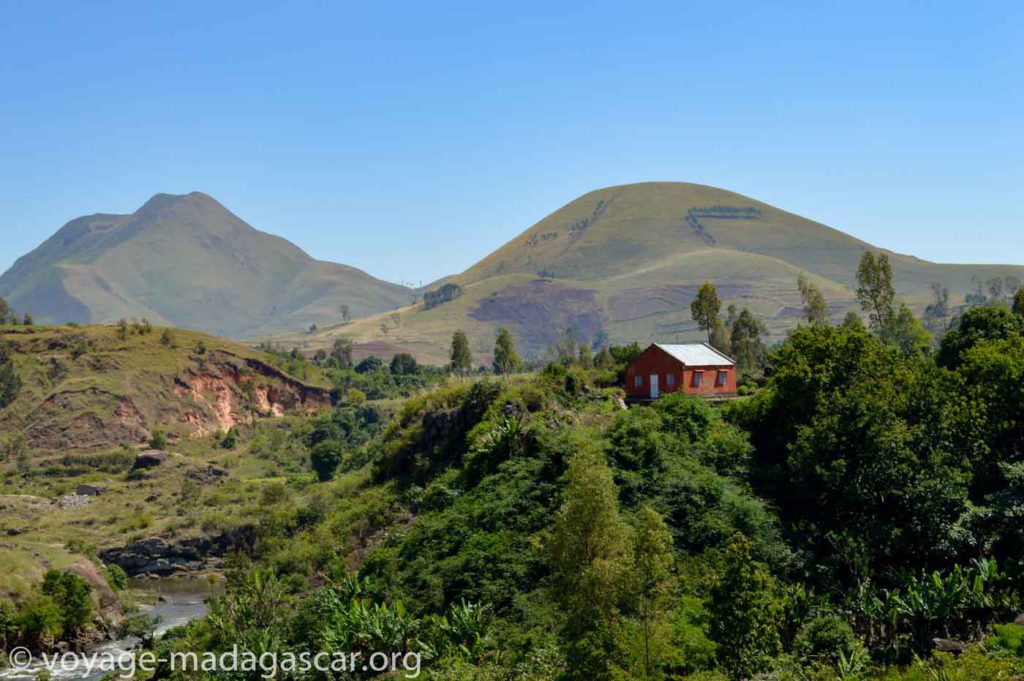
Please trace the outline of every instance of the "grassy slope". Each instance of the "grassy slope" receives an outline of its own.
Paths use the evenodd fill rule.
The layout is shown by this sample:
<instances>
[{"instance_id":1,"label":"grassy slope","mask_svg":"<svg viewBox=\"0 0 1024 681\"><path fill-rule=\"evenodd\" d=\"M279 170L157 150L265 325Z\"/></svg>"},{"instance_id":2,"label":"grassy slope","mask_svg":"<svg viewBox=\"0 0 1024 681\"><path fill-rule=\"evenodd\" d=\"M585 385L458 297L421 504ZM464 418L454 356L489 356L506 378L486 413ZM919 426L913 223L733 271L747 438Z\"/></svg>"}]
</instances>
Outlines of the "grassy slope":
<instances>
[{"instance_id":1,"label":"grassy slope","mask_svg":"<svg viewBox=\"0 0 1024 681\"><path fill-rule=\"evenodd\" d=\"M698 285L707 279L717 283L725 303L749 307L766 321L776 339L795 324L800 313L796 278L801 270L808 271L824 291L835 318L856 307L853 287L859 258L871 246L837 230L740 195L712 187L679 183L650 183L602 189L585 195L556 211L452 280L464 287L464 297L429 311L412 308L359 320L345 327L332 327L317 334L285 337L309 349L328 346L339 335L359 342L363 354L409 351L428 361L443 362L452 331L464 328L478 353L488 354L498 325L510 326L520 347L528 353L543 352L556 332L572 325L584 339L591 340L596 317L613 342L697 339L700 335L690 317L689 304ZM898 294L919 309L929 300L932 281L948 286L954 304L977 287L976 279L1011 276L1024 279L1024 267L931 264L906 255L890 253ZM700 231L685 219L690 210L717 207L758 211L756 220L698 216ZM529 286L540 273L553 278L546 296ZM495 297L505 304L497 312L487 303Z\"/></svg>"},{"instance_id":2,"label":"grassy slope","mask_svg":"<svg viewBox=\"0 0 1024 681\"><path fill-rule=\"evenodd\" d=\"M271 331L294 330L339 319L338 306L347 304L353 315L365 315L409 302L409 289L376 279L351 267L317 261L286 240L255 230L205 194L195 193L184 196L157 195L131 216L93 216L74 220L0 277L0 294L18 309L33 311L38 321L55 322L75 321L109 323L123 317L145 317L156 323L166 323L238 337L258 337Z\"/></svg>"},{"instance_id":3,"label":"grassy slope","mask_svg":"<svg viewBox=\"0 0 1024 681\"><path fill-rule=\"evenodd\" d=\"M247 346L197 332L172 330L173 345L169 348L160 342L161 328L144 335L130 334L126 340L119 339L116 327L92 326L88 327L0 327L0 340L10 343L23 386L16 400L0 414L0 435L6 442L18 432L25 434L38 457L53 456L70 449L89 450L123 444L137 447L158 427L175 436L214 431L246 417L237 383L242 376L252 380L260 393L276 394L275 402L294 407L305 390L310 401L329 402L328 388L318 374L292 379L277 375L264 354ZM83 350L76 358L76 346ZM206 352L197 351L201 343Z\"/></svg>"}]
</instances>

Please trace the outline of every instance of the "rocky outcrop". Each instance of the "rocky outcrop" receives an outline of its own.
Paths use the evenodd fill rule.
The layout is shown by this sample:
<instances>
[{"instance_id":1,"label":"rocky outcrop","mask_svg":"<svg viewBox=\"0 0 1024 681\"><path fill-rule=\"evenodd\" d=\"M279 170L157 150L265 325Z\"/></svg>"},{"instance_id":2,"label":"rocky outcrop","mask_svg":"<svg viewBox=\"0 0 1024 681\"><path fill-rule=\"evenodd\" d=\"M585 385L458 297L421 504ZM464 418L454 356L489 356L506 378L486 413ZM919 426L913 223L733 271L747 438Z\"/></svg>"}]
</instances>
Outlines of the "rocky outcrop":
<instances>
[{"instance_id":1,"label":"rocky outcrop","mask_svg":"<svg viewBox=\"0 0 1024 681\"><path fill-rule=\"evenodd\" d=\"M152 468L156 467L166 462L169 456L166 452L159 450L147 450L138 454L132 466L131 471L135 471Z\"/></svg>"},{"instance_id":2,"label":"rocky outcrop","mask_svg":"<svg viewBox=\"0 0 1024 681\"><path fill-rule=\"evenodd\" d=\"M126 546L102 550L97 554L105 563L119 565L128 576L170 576L178 573L195 572L220 568L224 558L233 553L250 553L255 542L253 529L247 527L213 537L203 537L175 539L156 536L144 539Z\"/></svg>"}]
</instances>

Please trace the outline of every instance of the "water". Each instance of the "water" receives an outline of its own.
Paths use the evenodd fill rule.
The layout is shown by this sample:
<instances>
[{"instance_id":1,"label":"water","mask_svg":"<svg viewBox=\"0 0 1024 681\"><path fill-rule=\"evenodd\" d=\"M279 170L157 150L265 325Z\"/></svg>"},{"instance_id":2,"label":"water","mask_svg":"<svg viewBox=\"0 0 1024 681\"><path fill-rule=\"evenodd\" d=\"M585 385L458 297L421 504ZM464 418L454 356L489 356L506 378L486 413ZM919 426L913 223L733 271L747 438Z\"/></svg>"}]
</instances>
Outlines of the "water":
<instances>
[{"instance_id":1,"label":"water","mask_svg":"<svg viewBox=\"0 0 1024 681\"><path fill-rule=\"evenodd\" d=\"M141 613L161 617L155 636L160 637L170 629L204 616L208 610L206 599L223 591L221 583L212 585L205 580L189 577L176 577L158 580L131 580L131 588L157 594L158 600L152 608L140 608ZM87 650L88 655L116 655L133 649L138 642L135 638L102 643ZM52 669L52 678L56 681L100 681L106 673L98 671L90 673L85 669L72 670ZM35 681L36 675L44 666L41 661L29 669L16 671L10 669L0 670L0 681Z\"/></svg>"}]
</instances>

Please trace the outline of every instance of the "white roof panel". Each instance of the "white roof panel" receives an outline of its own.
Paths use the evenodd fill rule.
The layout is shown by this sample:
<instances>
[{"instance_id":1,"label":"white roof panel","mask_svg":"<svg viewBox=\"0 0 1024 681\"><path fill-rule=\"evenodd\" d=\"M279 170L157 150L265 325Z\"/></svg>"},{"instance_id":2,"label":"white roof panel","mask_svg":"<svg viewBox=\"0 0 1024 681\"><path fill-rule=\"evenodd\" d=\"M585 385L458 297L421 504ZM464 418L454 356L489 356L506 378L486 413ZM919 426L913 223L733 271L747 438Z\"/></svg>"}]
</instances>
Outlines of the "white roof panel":
<instances>
[{"instance_id":1,"label":"white roof panel","mask_svg":"<svg viewBox=\"0 0 1024 681\"><path fill-rule=\"evenodd\" d=\"M734 361L708 344L704 343L662 344L656 343L655 345L684 364L690 366L707 366L734 365Z\"/></svg>"}]
</instances>

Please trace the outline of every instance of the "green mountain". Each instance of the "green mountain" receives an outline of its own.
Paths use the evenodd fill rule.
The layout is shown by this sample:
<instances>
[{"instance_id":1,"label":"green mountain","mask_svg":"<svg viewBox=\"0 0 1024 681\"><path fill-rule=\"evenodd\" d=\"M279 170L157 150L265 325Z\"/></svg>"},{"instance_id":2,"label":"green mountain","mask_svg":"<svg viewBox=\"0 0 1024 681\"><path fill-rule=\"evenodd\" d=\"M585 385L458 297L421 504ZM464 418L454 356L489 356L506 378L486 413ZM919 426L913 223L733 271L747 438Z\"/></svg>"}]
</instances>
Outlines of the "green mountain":
<instances>
[{"instance_id":1,"label":"green mountain","mask_svg":"<svg viewBox=\"0 0 1024 681\"><path fill-rule=\"evenodd\" d=\"M0 294L17 310L31 311L38 322L110 323L121 318L148 318L152 323L186 327L234 337L251 338L338 321L340 306L347 305L352 316L363 316L409 303L411 293L404 287L379 280L355 268L316 260L286 240L254 229L208 195L195 192L181 196L157 194L132 215L97 214L72 220L35 250L20 259L0 279Z\"/></svg>"},{"instance_id":2,"label":"green mountain","mask_svg":"<svg viewBox=\"0 0 1024 681\"><path fill-rule=\"evenodd\" d=\"M385 354L402 349L441 362L453 329L466 329L482 362L486 362L497 327L508 326L526 353L542 353L565 328L572 328L580 340L617 342L696 339L699 335L688 307L702 281L714 281L725 303L746 307L765 320L776 338L797 323L801 313L796 279L803 269L822 288L837 319L856 306L854 289L857 265L865 250L883 250L824 225L724 189L685 183L646 183L605 188L585 195L560 208L452 280L463 288L461 297L429 309L422 305L368 318L347 326L322 330L311 343L327 345L336 335L351 337L367 353ZM920 312L929 301L933 282L949 288L951 305L962 304L966 295L986 289L993 278L1006 282L1005 290L1024 279L1024 266L938 264L890 252L898 295Z\"/></svg>"}]
</instances>

